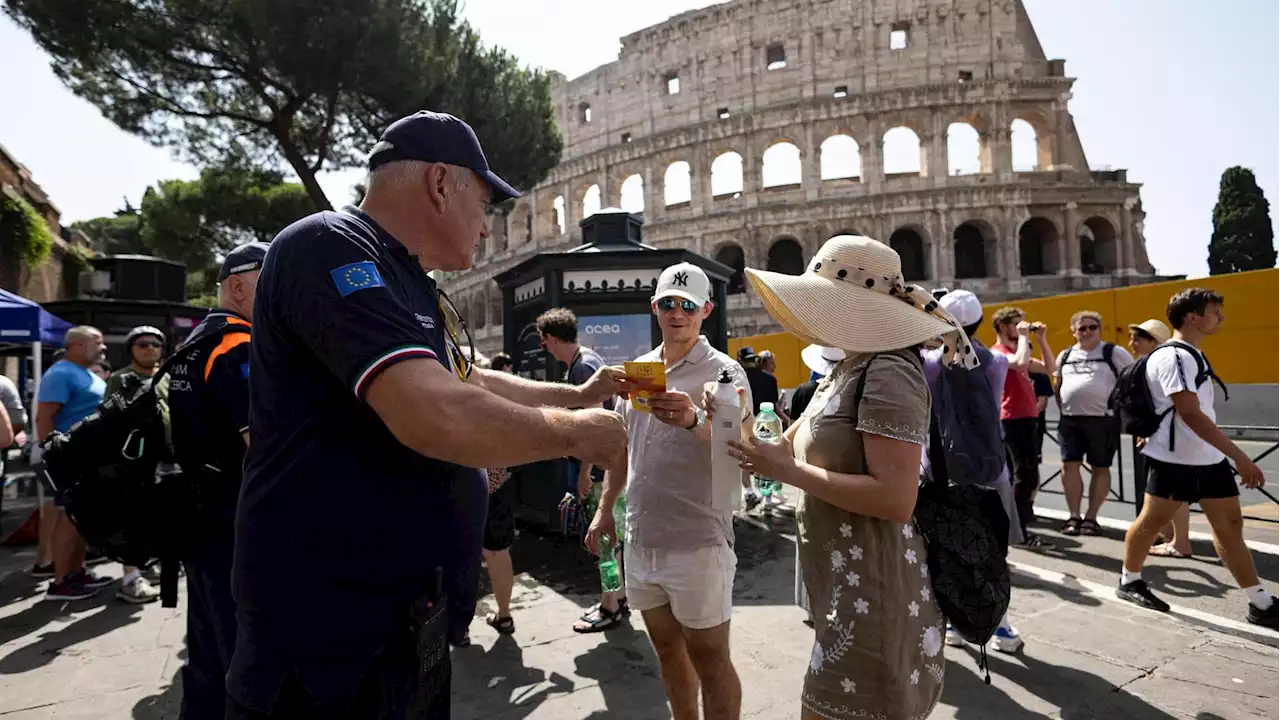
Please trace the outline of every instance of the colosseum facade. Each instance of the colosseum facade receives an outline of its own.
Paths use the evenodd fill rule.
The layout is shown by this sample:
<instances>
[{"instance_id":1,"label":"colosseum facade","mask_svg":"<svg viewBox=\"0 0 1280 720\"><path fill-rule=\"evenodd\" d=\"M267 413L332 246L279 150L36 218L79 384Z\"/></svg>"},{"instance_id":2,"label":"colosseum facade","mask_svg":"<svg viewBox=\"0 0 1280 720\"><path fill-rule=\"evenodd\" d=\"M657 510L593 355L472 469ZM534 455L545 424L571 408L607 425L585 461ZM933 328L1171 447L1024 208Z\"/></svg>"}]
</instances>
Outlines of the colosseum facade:
<instances>
[{"instance_id":1,"label":"colosseum facade","mask_svg":"<svg viewBox=\"0 0 1280 720\"><path fill-rule=\"evenodd\" d=\"M1062 60L1047 60L1021 0L736 0L683 14L622 38L619 59L572 80L553 74L557 120L565 145L561 163L538 185L491 214L491 232L472 270L444 279L482 351L501 350L501 294L491 278L540 251L564 251L580 243L579 221L601 208L618 207L643 214L645 243L659 247L686 246L739 270L745 265L799 274L818 247L832 235L851 233L879 238L900 251L906 278L973 290L987 301L1149 282L1154 275L1145 250L1139 185L1128 181L1124 170L1091 169L1068 107L1073 83ZM728 306L732 335L778 330L736 275ZM949 138L973 137L971 164L949 157ZM1015 167L1015 143L1022 143L1021 162Z\"/></svg>"}]
</instances>

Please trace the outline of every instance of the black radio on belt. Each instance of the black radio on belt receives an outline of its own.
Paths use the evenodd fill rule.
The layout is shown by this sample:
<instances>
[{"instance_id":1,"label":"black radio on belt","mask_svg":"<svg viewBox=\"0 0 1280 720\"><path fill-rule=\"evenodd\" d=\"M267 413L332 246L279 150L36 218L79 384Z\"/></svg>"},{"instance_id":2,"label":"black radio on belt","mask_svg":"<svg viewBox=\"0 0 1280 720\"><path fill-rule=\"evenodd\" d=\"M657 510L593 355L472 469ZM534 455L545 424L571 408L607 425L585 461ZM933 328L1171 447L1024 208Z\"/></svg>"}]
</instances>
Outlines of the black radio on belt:
<instances>
[{"instance_id":1,"label":"black radio on belt","mask_svg":"<svg viewBox=\"0 0 1280 720\"><path fill-rule=\"evenodd\" d=\"M443 570L436 567L429 592L415 602L410 615L411 623L416 639L416 678L412 702L407 717L416 720L428 720L447 719L449 715L451 687L451 668L447 638L447 602L443 589Z\"/></svg>"}]
</instances>

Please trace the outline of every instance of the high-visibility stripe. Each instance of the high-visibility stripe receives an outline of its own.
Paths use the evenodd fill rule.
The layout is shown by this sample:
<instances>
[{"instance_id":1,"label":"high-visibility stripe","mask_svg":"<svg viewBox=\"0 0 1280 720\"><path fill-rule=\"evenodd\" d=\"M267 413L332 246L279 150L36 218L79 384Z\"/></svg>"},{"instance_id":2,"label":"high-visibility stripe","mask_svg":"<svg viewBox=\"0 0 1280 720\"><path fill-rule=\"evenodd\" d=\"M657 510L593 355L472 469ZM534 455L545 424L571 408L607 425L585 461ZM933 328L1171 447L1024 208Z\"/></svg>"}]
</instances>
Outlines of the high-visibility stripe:
<instances>
[{"instance_id":1,"label":"high-visibility stripe","mask_svg":"<svg viewBox=\"0 0 1280 720\"><path fill-rule=\"evenodd\" d=\"M239 346L250 342L250 335L246 332L234 331L223 337L219 345L215 347L208 357L204 370L204 380L207 381L211 373L213 365L216 359L222 355Z\"/></svg>"},{"instance_id":2,"label":"high-visibility stripe","mask_svg":"<svg viewBox=\"0 0 1280 720\"><path fill-rule=\"evenodd\" d=\"M421 346L402 346L393 349L371 362L358 377L353 388L357 397L363 398L367 383L383 369L391 364L412 357L420 357L439 360L437 354L429 348Z\"/></svg>"}]
</instances>

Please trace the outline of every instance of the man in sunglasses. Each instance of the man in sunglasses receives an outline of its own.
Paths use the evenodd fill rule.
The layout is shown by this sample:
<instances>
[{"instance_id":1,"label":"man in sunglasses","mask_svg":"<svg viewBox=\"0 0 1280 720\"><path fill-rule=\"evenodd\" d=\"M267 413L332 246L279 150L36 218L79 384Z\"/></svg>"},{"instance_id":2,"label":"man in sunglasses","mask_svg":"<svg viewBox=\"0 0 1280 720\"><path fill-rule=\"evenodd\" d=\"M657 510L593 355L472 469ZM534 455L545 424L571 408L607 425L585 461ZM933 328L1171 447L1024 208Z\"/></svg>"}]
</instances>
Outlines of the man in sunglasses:
<instances>
[{"instance_id":1,"label":"man in sunglasses","mask_svg":"<svg viewBox=\"0 0 1280 720\"><path fill-rule=\"evenodd\" d=\"M1123 348L1102 339L1102 317L1096 312L1087 310L1075 313L1070 320L1072 333L1077 342L1059 354L1054 372L1060 408L1059 437L1063 461L1062 482L1070 516L1061 531L1067 535L1094 535L1098 530L1097 515L1107 498L1111 485L1110 469L1119 444L1119 425L1108 405L1108 399L1121 371L1134 363L1133 357ZM1091 468L1088 508L1082 518L1081 511L1084 490L1080 463L1087 460Z\"/></svg>"},{"instance_id":2,"label":"man in sunglasses","mask_svg":"<svg viewBox=\"0 0 1280 720\"><path fill-rule=\"evenodd\" d=\"M627 425L629 440L626 473L606 472L604 492L588 536L588 546L595 550L602 535L617 537L612 508L624 487L627 492L627 542L624 547L625 584L631 605L640 610L659 659L664 684L675 718L697 718L700 688L707 718L738 718L741 700L741 685L730 655L729 633L736 560L734 551L733 508L713 502L710 444L711 434L702 400L704 388L717 382L722 369L728 369L743 394L743 414L752 407L749 385L741 365L713 347L701 333L702 322L712 313L711 283L700 267L682 262L661 272L651 306L662 334L662 345L637 360L664 363L667 392L652 395L649 404L651 412L639 412L628 402L620 401L618 407Z\"/></svg>"},{"instance_id":3,"label":"man in sunglasses","mask_svg":"<svg viewBox=\"0 0 1280 720\"><path fill-rule=\"evenodd\" d=\"M391 123L369 156L367 191L359 207L315 213L284 229L271 244L258 281L249 372L251 434L237 514L232 584L237 607L238 636L227 678L228 719L271 718L370 720L449 718L450 672L447 630L452 603L466 607L470 573L479 572L488 490L485 468L508 467L570 455L607 469L623 461L627 435L617 414L598 405L626 388L620 369L603 368L582 386L534 382L509 373L473 368L464 350L466 329L428 272L468 270L488 230L487 207L520 194L491 171L474 131L456 116L423 111ZM447 585L464 594L446 597Z\"/></svg>"}]
</instances>

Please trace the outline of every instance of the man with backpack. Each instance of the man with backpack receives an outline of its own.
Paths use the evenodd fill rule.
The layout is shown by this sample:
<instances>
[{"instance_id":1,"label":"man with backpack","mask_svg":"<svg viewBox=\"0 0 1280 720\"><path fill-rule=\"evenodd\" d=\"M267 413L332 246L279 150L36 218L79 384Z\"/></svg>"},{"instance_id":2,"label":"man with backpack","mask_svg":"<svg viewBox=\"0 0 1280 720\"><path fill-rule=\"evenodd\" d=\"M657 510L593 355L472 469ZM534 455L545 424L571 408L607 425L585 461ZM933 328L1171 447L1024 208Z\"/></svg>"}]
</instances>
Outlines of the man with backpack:
<instances>
[{"instance_id":1,"label":"man with backpack","mask_svg":"<svg viewBox=\"0 0 1280 720\"><path fill-rule=\"evenodd\" d=\"M1154 349L1121 378L1111 404L1119 410L1127 432L1148 438L1142 449L1147 467L1146 494L1141 513L1126 534L1122 572L1117 597L1155 611L1167 612L1171 606L1153 594L1140 575L1155 536L1173 517L1181 503L1198 502L1212 528L1217 552L1248 598L1247 622L1277 629L1277 599L1260 583L1249 548L1245 544L1236 472L1245 488L1257 488L1266 484L1263 472L1247 453L1229 439L1216 424L1214 382L1221 384L1200 347L1204 339L1216 333L1224 320L1222 295L1208 289L1190 288L1171 297L1166 315L1175 332L1172 340Z\"/></svg>"},{"instance_id":2,"label":"man with backpack","mask_svg":"<svg viewBox=\"0 0 1280 720\"><path fill-rule=\"evenodd\" d=\"M192 528L189 548L182 560L187 572L188 603L187 624L188 660L182 671L183 695L181 713L182 720L222 720L225 713L225 680L237 638L236 607L231 588L234 518L246 449L250 441L248 430L249 391L248 378L251 322L257 279L268 245L254 242L238 246L227 255L218 274L218 307L208 313L177 352L169 370L169 401L174 455L185 481L201 500L197 526Z\"/></svg>"},{"instance_id":3,"label":"man with backpack","mask_svg":"<svg viewBox=\"0 0 1280 720\"><path fill-rule=\"evenodd\" d=\"M955 290L943 295L937 302L963 327L980 362L979 368L971 370L961 367L943 368L941 348L923 352L924 375L932 397L930 442L923 456L922 469L937 481L979 485L994 489L999 496L1008 519L1009 543L1022 543L1023 539L1004 449L1000 407L1009 366L1008 358L987 349L975 336L983 318L983 308L977 296L967 290ZM1024 641L1005 616L987 644L993 650L1012 654L1022 647ZM964 646L965 639L949 623L944 641L950 646Z\"/></svg>"},{"instance_id":4,"label":"man with backpack","mask_svg":"<svg viewBox=\"0 0 1280 720\"><path fill-rule=\"evenodd\" d=\"M1071 319L1071 330L1077 342L1058 356L1053 374L1056 378L1060 410L1059 435L1063 463L1062 482L1070 515L1062 530L1065 535L1094 535L1098 532L1097 516L1110 491L1111 483L1110 468L1118 448L1119 428L1107 401L1122 370L1134 363L1133 357L1123 348L1102 340L1102 319L1099 313L1086 310L1075 313ZM1088 509L1082 518L1081 509L1084 490L1081 475L1081 464L1085 459L1092 467Z\"/></svg>"}]
</instances>

